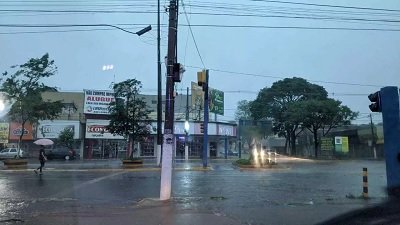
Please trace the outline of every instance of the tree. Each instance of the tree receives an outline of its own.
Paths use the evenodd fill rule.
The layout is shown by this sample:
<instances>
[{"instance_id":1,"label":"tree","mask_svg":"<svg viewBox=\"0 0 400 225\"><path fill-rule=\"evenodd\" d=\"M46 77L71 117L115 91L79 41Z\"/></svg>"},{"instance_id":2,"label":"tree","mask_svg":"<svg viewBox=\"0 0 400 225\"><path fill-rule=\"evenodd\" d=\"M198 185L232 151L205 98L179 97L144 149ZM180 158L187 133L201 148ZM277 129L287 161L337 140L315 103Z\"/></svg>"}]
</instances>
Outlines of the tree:
<instances>
[{"instance_id":1,"label":"tree","mask_svg":"<svg viewBox=\"0 0 400 225\"><path fill-rule=\"evenodd\" d=\"M60 132L58 139L58 144L61 144L59 145L64 146L70 149L73 149L74 147L75 142L74 137L74 131L68 128L65 128L64 130Z\"/></svg>"},{"instance_id":2,"label":"tree","mask_svg":"<svg viewBox=\"0 0 400 225\"><path fill-rule=\"evenodd\" d=\"M346 106L342 105L341 101L336 100L329 98L325 99L319 100L314 99L296 103L297 112L302 118L304 128L305 126L313 135L314 143L315 157L318 157L319 141L318 133L321 129L322 136L326 136L331 130L331 129L341 125L349 125L353 119L355 119L358 115L358 113L352 111Z\"/></svg>"},{"instance_id":3,"label":"tree","mask_svg":"<svg viewBox=\"0 0 400 225\"><path fill-rule=\"evenodd\" d=\"M289 146L292 153L296 154L296 150L295 145L297 136L301 133L304 128L301 126L302 122L298 114L292 112L296 110L294 103L304 101L310 99L322 99L327 98L327 91L321 86L307 82L304 78L295 78L287 78L273 83L271 87L266 87L260 90L256 99L251 104L250 108L251 114L254 119L273 119L273 129L275 133L286 138L286 146Z\"/></svg>"},{"instance_id":4,"label":"tree","mask_svg":"<svg viewBox=\"0 0 400 225\"><path fill-rule=\"evenodd\" d=\"M139 141L150 133L149 125L150 127L149 115L150 111L146 103L140 95L140 90L142 87L141 82L135 79L130 79L113 85L116 101L111 103L109 107L110 113L110 122L107 128L112 134L122 135L128 139L128 150L129 158L133 160L133 152L131 150L134 145L135 141Z\"/></svg>"},{"instance_id":5,"label":"tree","mask_svg":"<svg viewBox=\"0 0 400 225\"><path fill-rule=\"evenodd\" d=\"M238 121L242 119L251 119L251 113L250 109L251 101L243 100L242 100L238 102L238 105L235 114L235 119Z\"/></svg>"},{"instance_id":6,"label":"tree","mask_svg":"<svg viewBox=\"0 0 400 225\"><path fill-rule=\"evenodd\" d=\"M46 54L39 58L32 58L24 64L10 67L16 71L11 75L7 71L3 73L3 84L1 85L1 89L5 94L8 100L12 104L8 114L9 118L13 121L20 123L22 132L19 138L18 149L20 149L20 145L24 132L26 121L34 124L38 122L38 120L52 120L58 117L62 110L63 105L62 105L61 101L49 102L51 101L44 101L41 95L44 92L50 90L55 90L55 88L50 87L41 82L42 79L52 76L58 71L54 63L54 60L50 60L49 55Z\"/></svg>"}]
</instances>

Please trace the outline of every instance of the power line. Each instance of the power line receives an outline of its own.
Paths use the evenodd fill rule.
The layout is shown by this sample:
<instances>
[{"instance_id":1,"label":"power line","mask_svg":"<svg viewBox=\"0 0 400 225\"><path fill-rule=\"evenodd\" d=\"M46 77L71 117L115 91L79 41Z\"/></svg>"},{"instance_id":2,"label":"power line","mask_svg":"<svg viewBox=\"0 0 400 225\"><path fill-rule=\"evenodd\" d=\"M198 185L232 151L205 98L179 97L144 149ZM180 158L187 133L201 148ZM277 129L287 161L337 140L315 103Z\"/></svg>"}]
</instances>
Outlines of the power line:
<instances>
[{"instance_id":1,"label":"power line","mask_svg":"<svg viewBox=\"0 0 400 225\"><path fill-rule=\"evenodd\" d=\"M308 3L292 2L288 1L270 0L250 0L248 1L259 2L267 2L274 3L289 4L298 5L315 6L320 7L339 8L351 9L364 10L378 11L393 12L400 12L400 10L396 9L377 8L363 7L350 6L338 5L322 4Z\"/></svg>"},{"instance_id":2,"label":"power line","mask_svg":"<svg viewBox=\"0 0 400 225\"><path fill-rule=\"evenodd\" d=\"M155 11L140 11L120 10L57 10L29 9L0 9L0 12L27 12L46 13L128 13L141 14L154 13L158 13Z\"/></svg>"},{"instance_id":3,"label":"power line","mask_svg":"<svg viewBox=\"0 0 400 225\"><path fill-rule=\"evenodd\" d=\"M240 75L256 77L270 78L277 79L284 79L289 77L275 76L266 75L251 73L246 73L233 71L223 70L218 69L208 68L209 70L217 72L233 74ZM371 87L383 87L384 85L363 84L357 83L337 82L330 81L314 80L308 80L307 78L308 81L318 83L322 83L340 85L358 86ZM200 68L201 70L201 67L188 65L184 65L187 67L192 68Z\"/></svg>"},{"instance_id":4,"label":"power line","mask_svg":"<svg viewBox=\"0 0 400 225\"><path fill-rule=\"evenodd\" d=\"M309 30L334 30L355 31L375 31L394 32L399 32L400 30L400 29L375 28L360 28L338 27L320 27L298 26L274 26L252 25L233 25L213 24L193 24L190 26L195 27L202 27L223 28L241 28L262 29L288 29ZM184 24L181 26L185 26Z\"/></svg>"},{"instance_id":5,"label":"power line","mask_svg":"<svg viewBox=\"0 0 400 225\"><path fill-rule=\"evenodd\" d=\"M196 15L202 15L221 16L225 16L246 17L251 17L272 18L282 18L297 19L301 19L322 20L335 20L352 21L356 21L375 22L400 23L400 20L379 19L375 19L355 18L335 17L319 16L290 16L278 15L274 15L246 14L225 13L219 13L199 12L193 12L189 14Z\"/></svg>"},{"instance_id":6,"label":"power line","mask_svg":"<svg viewBox=\"0 0 400 225\"><path fill-rule=\"evenodd\" d=\"M24 28L56 28L75 27L111 27L125 32L128 33L138 35L136 34L138 33L132 32L117 25L107 24L0 24L0 27L10 27L17 28L15 27ZM149 25L147 24L120 24L123 25Z\"/></svg>"},{"instance_id":7,"label":"power line","mask_svg":"<svg viewBox=\"0 0 400 225\"><path fill-rule=\"evenodd\" d=\"M191 27L189 19L187 14L185 5L184 4L183 0L182 1L182 5L184 12L187 22L191 35L195 45L195 47L200 59L203 66L204 69L205 67L205 65L201 55L195 38Z\"/></svg>"}]
</instances>

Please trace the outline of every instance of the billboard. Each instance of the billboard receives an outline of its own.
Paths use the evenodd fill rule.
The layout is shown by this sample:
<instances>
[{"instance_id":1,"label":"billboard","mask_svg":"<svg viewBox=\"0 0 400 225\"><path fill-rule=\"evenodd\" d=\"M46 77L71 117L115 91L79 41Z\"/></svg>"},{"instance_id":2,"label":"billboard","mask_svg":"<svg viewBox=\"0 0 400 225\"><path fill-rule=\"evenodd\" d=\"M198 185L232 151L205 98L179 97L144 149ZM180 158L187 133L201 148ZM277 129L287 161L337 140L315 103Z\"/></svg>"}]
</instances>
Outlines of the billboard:
<instances>
[{"instance_id":1,"label":"billboard","mask_svg":"<svg viewBox=\"0 0 400 225\"><path fill-rule=\"evenodd\" d=\"M9 131L9 123L0 123L0 143L8 143Z\"/></svg>"},{"instance_id":2,"label":"billboard","mask_svg":"<svg viewBox=\"0 0 400 225\"><path fill-rule=\"evenodd\" d=\"M88 119L86 122L86 129L85 136L86 138L95 139L125 139L123 136L111 134L106 127L108 126L110 121L108 120L94 120Z\"/></svg>"},{"instance_id":3,"label":"billboard","mask_svg":"<svg viewBox=\"0 0 400 225\"><path fill-rule=\"evenodd\" d=\"M202 89L202 87L198 86L198 84L194 82L191 82L191 97L192 109L203 109L204 103L204 93Z\"/></svg>"},{"instance_id":4,"label":"billboard","mask_svg":"<svg viewBox=\"0 0 400 225\"><path fill-rule=\"evenodd\" d=\"M22 127L20 123L12 122L10 123L9 140L19 140L19 138L22 132ZM34 135L33 133L33 129L34 131L32 124L28 122L26 122L24 126L24 130L22 140L24 141L29 140L33 140Z\"/></svg>"},{"instance_id":5,"label":"billboard","mask_svg":"<svg viewBox=\"0 0 400 225\"><path fill-rule=\"evenodd\" d=\"M84 113L87 114L99 114L106 115L110 114L109 109L109 105L110 103L115 101L114 92L109 90L84 90L85 95L84 104Z\"/></svg>"},{"instance_id":6,"label":"billboard","mask_svg":"<svg viewBox=\"0 0 400 225\"><path fill-rule=\"evenodd\" d=\"M39 124L37 130L37 138L47 138L54 139L59 137L59 135L63 130L68 129L74 133L74 139L79 139L79 121L53 121L46 120L42 121L39 121Z\"/></svg>"},{"instance_id":7,"label":"billboard","mask_svg":"<svg viewBox=\"0 0 400 225\"><path fill-rule=\"evenodd\" d=\"M224 92L221 91L216 89L210 88L209 91L209 100L210 98L209 105L209 109L211 113L214 113L220 115L224 115Z\"/></svg>"}]
</instances>

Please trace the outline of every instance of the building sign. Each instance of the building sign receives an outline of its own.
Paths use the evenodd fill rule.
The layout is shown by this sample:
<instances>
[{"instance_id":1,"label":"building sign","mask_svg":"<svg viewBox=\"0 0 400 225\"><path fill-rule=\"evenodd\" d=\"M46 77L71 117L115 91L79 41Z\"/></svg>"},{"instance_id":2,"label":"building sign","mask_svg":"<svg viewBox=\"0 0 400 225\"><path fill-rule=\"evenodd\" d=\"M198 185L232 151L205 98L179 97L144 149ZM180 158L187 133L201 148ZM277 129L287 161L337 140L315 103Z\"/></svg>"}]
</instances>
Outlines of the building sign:
<instances>
[{"instance_id":1,"label":"building sign","mask_svg":"<svg viewBox=\"0 0 400 225\"><path fill-rule=\"evenodd\" d=\"M321 146L321 151L333 151L335 149L335 145L333 143L333 139L331 138L322 137L320 142Z\"/></svg>"},{"instance_id":2,"label":"building sign","mask_svg":"<svg viewBox=\"0 0 400 225\"><path fill-rule=\"evenodd\" d=\"M220 115L224 115L224 92L221 91L216 89L210 88L209 91L209 97L210 99L209 104L209 108L210 112Z\"/></svg>"},{"instance_id":3,"label":"building sign","mask_svg":"<svg viewBox=\"0 0 400 225\"><path fill-rule=\"evenodd\" d=\"M46 120L44 121L40 121L37 130L37 138L47 138L54 139L59 137L60 133L66 129L71 130L74 134L74 139L79 139L79 121L52 121Z\"/></svg>"},{"instance_id":4,"label":"building sign","mask_svg":"<svg viewBox=\"0 0 400 225\"><path fill-rule=\"evenodd\" d=\"M218 124L218 131L217 135L224 136L236 136L236 127L232 126L233 125Z\"/></svg>"},{"instance_id":5,"label":"building sign","mask_svg":"<svg viewBox=\"0 0 400 225\"><path fill-rule=\"evenodd\" d=\"M9 123L0 123L0 143L8 143L9 131Z\"/></svg>"},{"instance_id":6,"label":"building sign","mask_svg":"<svg viewBox=\"0 0 400 225\"><path fill-rule=\"evenodd\" d=\"M114 93L113 91L105 90L84 90L85 94L84 105L84 113L87 114L101 114L106 115L110 114L109 109L109 105L110 103L115 101Z\"/></svg>"},{"instance_id":7,"label":"building sign","mask_svg":"<svg viewBox=\"0 0 400 225\"><path fill-rule=\"evenodd\" d=\"M347 154L349 151L349 142L348 137L342 137L339 136L335 137L335 151L338 153L342 153Z\"/></svg>"},{"instance_id":8,"label":"building sign","mask_svg":"<svg viewBox=\"0 0 400 225\"><path fill-rule=\"evenodd\" d=\"M86 122L86 129L85 136L86 138L95 139L125 139L123 136L111 134L107 128L106 128L109 124L110 120L89 120L89 118Z\"/></svg>"},{"instance_id":9,"label":"building sign","mask_svg":"<svg viewBox=\"0 0 400 225\"><path fill-rule=\"evenodd\" d=\"M11 121L9 135L9 140L19 140L20 136L22 132L22 127L20 123L12 122ZM24 130L22 140L24 141L29 140L33 140L34 135L33 133L33 129L34 131L32 124L31 124L27 122L24 126Z\"/></svg>"}]
</instances>

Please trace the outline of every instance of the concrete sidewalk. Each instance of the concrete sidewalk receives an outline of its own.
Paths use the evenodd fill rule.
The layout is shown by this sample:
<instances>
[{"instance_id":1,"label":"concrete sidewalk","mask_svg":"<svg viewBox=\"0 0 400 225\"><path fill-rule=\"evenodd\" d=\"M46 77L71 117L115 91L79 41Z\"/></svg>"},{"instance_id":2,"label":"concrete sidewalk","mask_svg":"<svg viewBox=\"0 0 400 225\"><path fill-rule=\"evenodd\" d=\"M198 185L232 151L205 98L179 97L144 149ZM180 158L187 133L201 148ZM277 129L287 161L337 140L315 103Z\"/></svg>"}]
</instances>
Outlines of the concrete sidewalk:
<instances>
[{"instance_id":1,"label":"concrete sidewalk","mask_svg":"<svg viewBox=\"0 0 400 225\"><path fill-rule=\"evenodd\" d=\"M121 160L117 159L106 159L102 160L79 160L63 161L51 160L46 162L44 169L46 171L114 171L125 170L144 171L158 171L162 168L156 165L156 159L145 159L143 165L137 168L124 168ZM202 161L200 160L191 160L187 161L179 159L173 162L173 166L175 170L204 171L213 170L213 164L218 164L218 168L222 165L230 166L235 159L213 159L209 161L207 168L203 168ZM8 169L3 165L0 166L0 170L7 171L22 171L33 170L39 167L40 165L39 161L34 159L29 159L27 168L21 169Z\"/></svg>"}]
</instances>

